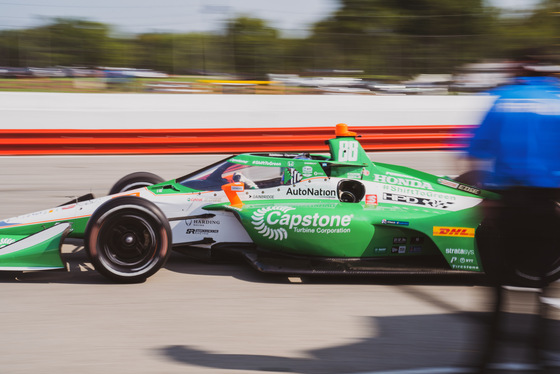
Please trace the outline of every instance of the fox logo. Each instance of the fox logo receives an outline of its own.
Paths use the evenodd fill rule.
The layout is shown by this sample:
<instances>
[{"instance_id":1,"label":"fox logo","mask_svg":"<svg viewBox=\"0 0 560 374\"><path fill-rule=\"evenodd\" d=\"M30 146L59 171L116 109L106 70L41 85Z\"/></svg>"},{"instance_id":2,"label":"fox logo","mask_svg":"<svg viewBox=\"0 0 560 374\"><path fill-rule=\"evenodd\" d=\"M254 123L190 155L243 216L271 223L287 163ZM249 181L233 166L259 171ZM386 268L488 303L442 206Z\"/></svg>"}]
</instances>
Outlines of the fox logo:
<instances>
[{"instance_id":1,"label":"fox logo","mask_svg":"<svg viewBox=\"0 0 560 374\"><path fill-rule=\"evenodd\" d=\"M475 233L475 228L453 227L447 227L433 226L433 236L439 236L462 237L466 237L473 238Z\"/></svg>"}]
</instances>

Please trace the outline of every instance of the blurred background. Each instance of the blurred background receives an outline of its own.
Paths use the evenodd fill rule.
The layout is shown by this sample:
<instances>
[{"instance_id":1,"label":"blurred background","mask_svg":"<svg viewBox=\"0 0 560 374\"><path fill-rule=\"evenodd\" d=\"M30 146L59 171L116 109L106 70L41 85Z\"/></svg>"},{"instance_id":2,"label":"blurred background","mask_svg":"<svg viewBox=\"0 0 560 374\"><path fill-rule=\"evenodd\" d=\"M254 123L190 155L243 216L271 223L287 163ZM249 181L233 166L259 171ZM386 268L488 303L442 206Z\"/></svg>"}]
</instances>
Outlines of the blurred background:
<instances>
[{"instance_id":1,"label":"blurred background","mask_svg":"<svg viewBox=\"0 0 560 374\"><path fill-rule=\"evenodd\" d=\"M198 1L163 0L158 2L125 0L116 2L102 0L94 2L61 0L41 1L0 2L0 90L98 91L107 90L210 93L215 92L300 93L345 92L364 94L439 94L481 91L505 82L511 77L512 62L525 59L532 54L553 61L559 60L560 0L419 0L415 1L351 0L329 0L266 2L251 0Z\"/></svg>"}]
</instances>

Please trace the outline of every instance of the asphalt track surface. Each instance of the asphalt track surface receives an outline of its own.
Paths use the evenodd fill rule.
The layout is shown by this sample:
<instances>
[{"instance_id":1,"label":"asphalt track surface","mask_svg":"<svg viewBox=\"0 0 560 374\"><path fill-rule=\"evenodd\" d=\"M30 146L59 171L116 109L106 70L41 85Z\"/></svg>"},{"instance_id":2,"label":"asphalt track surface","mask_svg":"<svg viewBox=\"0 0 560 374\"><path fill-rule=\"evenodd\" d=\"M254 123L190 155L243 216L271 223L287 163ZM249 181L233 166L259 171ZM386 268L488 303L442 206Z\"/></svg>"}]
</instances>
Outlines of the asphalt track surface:
<instances>
[{"instance_id":1,"label":"asphalt track surface","mask_svg":"<svg viewBox=\"0 0 560 374\"><path fill-rule=\"evenodd\" d=\"M412 374L462 373L479 358L482 344L482 318L491 306L490 290L480 278L414 278L304 279L262 275L242 264L194 262L175 252L166 267L145 283L130 285L111 284L92 269L81 246L65 245L63 251L70 271L14 273L0 273L0 373L147 373L199 373ZM221 155L203 156L0 157L0 217L5 218L56 206L76 196L91 192L98 196L104 195L121 176L136 171L150 171L170 180L225 157ZM374 160L410 166L436 174L457 175L467 167L456 154L434 152L430 153L392 153L371 155ZM535 294L530 292L513 292L510 310L515 331L530 330ZM496 373L527 372L524 344L511 343L497 360ZM556 321L551 321L550 331L559 330Z\"/></svg>"}]
</instances>

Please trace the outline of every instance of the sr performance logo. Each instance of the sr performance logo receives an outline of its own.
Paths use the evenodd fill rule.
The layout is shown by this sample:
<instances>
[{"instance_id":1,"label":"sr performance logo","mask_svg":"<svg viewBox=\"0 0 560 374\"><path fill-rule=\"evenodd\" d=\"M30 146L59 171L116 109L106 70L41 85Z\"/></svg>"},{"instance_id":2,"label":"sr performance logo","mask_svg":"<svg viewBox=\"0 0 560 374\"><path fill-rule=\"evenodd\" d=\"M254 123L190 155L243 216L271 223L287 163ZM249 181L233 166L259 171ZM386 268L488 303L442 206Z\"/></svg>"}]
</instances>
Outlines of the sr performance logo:
<instances>
[{"instance_id":1,"label":"sr performance logo","mask_svg":"<svg viewBox=\"0 0 560 374\"><path fill-rule=\"evenodd\" d=\"M333 234L350 233L351 229L348 227L351 223L353 215L321 215L317 213L304 215L288 213L296 208L288 207L271 206L259 209L252 214L252 223L259 234L269 239L278 240L283 240L288 238L288 232L291 231L298 233L313 234Z\"/></svg>"},{"instance_id":2,"label":"sr performance logo","mask_svg":"<svg viewBox=\"0 0 560 374\"><path fill-rule=\"evenodd\" d=\"M410 204L421 205L433 208L446 209L455 203L454 202L428 198L410 196L398 194L390 193L383 193L383 198L385 201Z\"/></svg>"}]
</instances>

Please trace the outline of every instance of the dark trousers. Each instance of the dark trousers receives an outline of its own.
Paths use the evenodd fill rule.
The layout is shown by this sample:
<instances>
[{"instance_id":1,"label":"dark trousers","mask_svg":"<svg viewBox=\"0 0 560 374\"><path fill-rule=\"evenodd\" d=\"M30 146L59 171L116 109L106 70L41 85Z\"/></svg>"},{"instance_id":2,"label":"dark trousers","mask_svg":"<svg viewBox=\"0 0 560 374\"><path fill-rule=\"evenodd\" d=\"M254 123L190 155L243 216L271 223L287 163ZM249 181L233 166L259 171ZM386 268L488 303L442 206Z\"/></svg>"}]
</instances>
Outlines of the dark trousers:
<instances>
[{"instance_id":1,"label":"dark trousers","mask_svg":"<svg viewBox=\"0 0 560 374\"><path fill-rule=\"evenodd\" d=\"M488 201L484 203L485 217L477 232L477 242L482 265L494 288L493 299L493 311L486 322L484 341L482 347L483 353L479 367L479 373L490 373L489 366L499 345L505 339L504 322L505 310L504 286L511 286L536 288L534 301L537 314L533 320L531 335L526 340L527 348L532 350L534 362L544 370L542 355L547 338L545 307L540 301L540 297L549 283L560 277L560 210L556 202L558 198L558 190L542 188L516 188L499 192L503 198L499 201Z\"/></svg>"}]
</instances>

